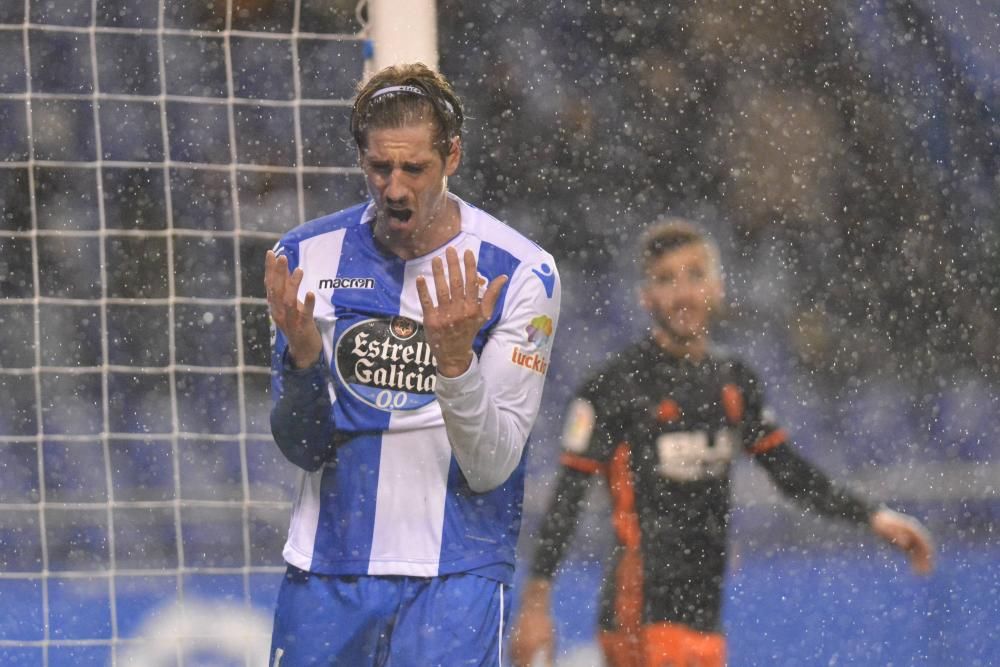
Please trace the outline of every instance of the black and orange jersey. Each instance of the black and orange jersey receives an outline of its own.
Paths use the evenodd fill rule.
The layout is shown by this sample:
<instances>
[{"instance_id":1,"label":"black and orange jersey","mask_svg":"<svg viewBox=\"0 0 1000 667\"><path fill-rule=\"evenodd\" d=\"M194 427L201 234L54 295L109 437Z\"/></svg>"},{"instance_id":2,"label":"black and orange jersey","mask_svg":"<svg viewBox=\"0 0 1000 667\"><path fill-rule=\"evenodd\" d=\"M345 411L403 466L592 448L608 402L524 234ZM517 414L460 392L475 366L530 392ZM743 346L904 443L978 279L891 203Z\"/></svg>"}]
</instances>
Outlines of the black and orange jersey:
<instances>
[{"instance_id":1,"label":"black and orange jersey","mask_svg":"<svg viewBox=\"0 0 1000 667\"><path fill-rule=\"evenodd\" d=\"M625 349L585 383L570 405L563 435L562 468L542 525L533 562L533 576L551 578L573 533L590 478L597 474L606 475L612 499L612 517L618 544L602 598L602 628L615 629L623 624L680 623L704 632L718 632L730 510L730 465L739 450L754 456L782 491L823 514L865 523L874 507L833 484L789 446L786 432L773 423L765 410L762 387L755 374L739 359L714 351L698 364L668 355L650 338Z\"/></svg>"}]
</instances>

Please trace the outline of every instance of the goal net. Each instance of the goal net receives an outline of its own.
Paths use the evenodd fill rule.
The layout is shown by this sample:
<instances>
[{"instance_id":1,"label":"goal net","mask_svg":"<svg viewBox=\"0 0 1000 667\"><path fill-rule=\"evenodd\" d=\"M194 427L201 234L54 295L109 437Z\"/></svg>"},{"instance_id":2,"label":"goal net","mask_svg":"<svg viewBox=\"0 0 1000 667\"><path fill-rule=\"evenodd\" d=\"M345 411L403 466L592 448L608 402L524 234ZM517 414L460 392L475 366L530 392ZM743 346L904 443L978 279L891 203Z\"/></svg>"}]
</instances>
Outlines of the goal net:
<instances>
[{"instance_id":1,"label":"goal net","mask_svg":"<svg viewBox=\"0 0 1000 667\"><path fill-rule=\"evenodd\" d=\"M279 455L268 431L268 316L261 290L264 253L284 230L357 200L363 188L347 126L353 87L364 71L367 40L353 0L204 0L82 0L55 2L12 0L0 3L0 319L6 343L0 347L0 659L3 665L258 664L266 660L270 612L280 578L293 470Z\"/></svg>"}]
</instances>

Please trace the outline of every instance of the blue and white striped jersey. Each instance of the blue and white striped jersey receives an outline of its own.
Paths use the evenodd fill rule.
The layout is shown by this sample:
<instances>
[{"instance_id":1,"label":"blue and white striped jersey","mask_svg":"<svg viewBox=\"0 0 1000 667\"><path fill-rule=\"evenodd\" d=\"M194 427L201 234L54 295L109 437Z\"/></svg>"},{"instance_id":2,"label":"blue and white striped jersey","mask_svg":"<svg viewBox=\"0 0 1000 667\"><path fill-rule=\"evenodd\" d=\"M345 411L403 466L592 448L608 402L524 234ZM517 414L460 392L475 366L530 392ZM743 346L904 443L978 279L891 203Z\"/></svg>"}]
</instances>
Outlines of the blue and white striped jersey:
<instances>
[{"instance_id":1,"label":"blue and white striped jersey","mask_svg":"<svg viewBox=\"0 0 1000 667\"><path fill-rule=\"evenodd\" d=\"M316 295L315 317L324 342L324 357L312 376L324 404L314 431L337 442L317 471L303 471L284 553L286 561L301 569L324 574L432 576L470 571L510 584L523 498L524 448L538 411L560 304L560 284L552 256L514 230L480 210L449 194L461 207L461 232L446 245L475 252L482 285L503 273L509 276L495 311L474 342L476 357L470 370L459 378L440 378L425 338L415 279L424 274L432 287L431 259L444 254L445 247L406 262L376 245L371 232L375 209L364 203L302 225L284 236L275 250L288 258L290 271L299 266L305 271L298 298L311 291ZM292 371L285 360L286 340L277 331L272 347L272 391L274 403L302 396L302 371ZM272 415L272 431L280 432L305 413L276 408ZM477 470L501 483L481 493Z\"/></svg>"}]
</instances>

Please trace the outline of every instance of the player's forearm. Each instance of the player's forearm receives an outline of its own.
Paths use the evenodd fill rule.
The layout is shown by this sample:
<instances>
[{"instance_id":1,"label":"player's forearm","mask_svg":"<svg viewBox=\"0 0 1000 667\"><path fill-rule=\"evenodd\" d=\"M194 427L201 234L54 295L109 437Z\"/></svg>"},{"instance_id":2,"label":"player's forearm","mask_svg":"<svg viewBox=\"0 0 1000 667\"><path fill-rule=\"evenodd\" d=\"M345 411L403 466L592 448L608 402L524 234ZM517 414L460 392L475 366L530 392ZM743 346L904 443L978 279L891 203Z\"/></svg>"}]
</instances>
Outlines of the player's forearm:
<instances>
[{"instance_id":1,"label":"player's forearm","mask_svg":"<svg viewBox=\"0 0 1000 667\"><path fill-rule=\"evenodd\" d=\"M560 471L553 493L539 529L531 570L533 580L548 580L552 579L576 528L577 522L591 477L583 472L564 467Z\"/></svg>"},{"instance_id":2,"label":"player's forearm","mask_svg":"<svg viewBox=\"0 0 1000 667\"><path fill-rule=\"evenodd\" d=\"M757 460L766 468L775 484L787 495L828 517L844 519L859 524L867 524L876 507L846 490L832 483L822 472L796 453L786 444L777 447L757 456Z\"/></svg>"},{"instance_id":3,"label":"player's forearm","mask_svg":"<svg viewBox=\"0 0 1000 667\"><path fill-rule=\"evenodd\" d=\"M287 366L279 371L282 375L281 390L271 410L271 430L276 443L285 457L295 465L308 471L318 470L331 455L334 439L334 427L331 417L331 402L327 387L325 367L320 361L304 369L295 369Z\"/></svg>"},{"instance_id":4,"label":"player's forearm","mask_svg":"<svg viewBox=\"0 0 1000 667\"><path fill-rule=\"evenodd\" d=\"M478 493L489 491L503 484L519 464L527 438L527 431L512 415L500 408L490 396L477 362L474 358L466 373L454 378L438 376L436 380L436 392L452 451L471 489Z\"/></svg>"}]
</instances>

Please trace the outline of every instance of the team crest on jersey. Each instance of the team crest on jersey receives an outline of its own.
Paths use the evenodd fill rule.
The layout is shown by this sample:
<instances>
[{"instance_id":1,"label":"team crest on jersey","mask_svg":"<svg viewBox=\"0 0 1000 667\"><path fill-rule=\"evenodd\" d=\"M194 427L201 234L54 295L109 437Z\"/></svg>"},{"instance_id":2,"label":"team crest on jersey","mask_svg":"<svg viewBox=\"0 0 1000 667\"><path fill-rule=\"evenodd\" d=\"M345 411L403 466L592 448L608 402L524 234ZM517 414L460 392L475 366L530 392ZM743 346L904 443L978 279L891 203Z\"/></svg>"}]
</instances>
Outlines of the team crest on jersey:
<instances>
[{"instance_id":1,"label":"team crest on jersey","mask_svg":"<svg viewBox=\"0 0 1000 667\"><path fill-rule=\"evenodd\" d=\"M436 372L436 363L426 339L423 327L412 319L397 316L392 318L364 320L352 326L339 338L335 352L336 371L342 383L350 393L367 405L389 412L415 410L433 401Z\"/></svg>"},{"instance_id":2,"label":"team crest on jersey","mask_svg":"<svg viewBox=\"0 0 1000 667\"><path fill-rule=\"evenodd\" d=\"M405 317L397 316L390 319L390 329L393 335L402 342L410 339L417 333L419 326L415 321Z\"/></svg>"}]
</instances>

